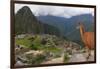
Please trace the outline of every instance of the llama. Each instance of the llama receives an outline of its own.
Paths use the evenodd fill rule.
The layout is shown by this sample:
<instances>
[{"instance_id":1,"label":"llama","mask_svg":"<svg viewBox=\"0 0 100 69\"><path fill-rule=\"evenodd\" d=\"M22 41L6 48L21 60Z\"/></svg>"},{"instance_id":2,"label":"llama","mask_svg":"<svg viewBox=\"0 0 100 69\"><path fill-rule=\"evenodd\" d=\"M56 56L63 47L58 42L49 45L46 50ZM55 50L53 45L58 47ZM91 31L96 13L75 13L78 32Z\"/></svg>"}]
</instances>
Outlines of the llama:
<instances>
[{"instance_id":1,"label":"llama","mask_svg":"<svg viewBox=\"0 0 100 69\"><path fill-rule=\"evenodd\" d=\"M86 32L83 24L81 23L79 23L79 26L81 38L84 44L86 49L87 49L88 53L88 54L87 58L88 60L91 55L91 49L94 49L94 32Z\"/></svg>"}]
</instances>

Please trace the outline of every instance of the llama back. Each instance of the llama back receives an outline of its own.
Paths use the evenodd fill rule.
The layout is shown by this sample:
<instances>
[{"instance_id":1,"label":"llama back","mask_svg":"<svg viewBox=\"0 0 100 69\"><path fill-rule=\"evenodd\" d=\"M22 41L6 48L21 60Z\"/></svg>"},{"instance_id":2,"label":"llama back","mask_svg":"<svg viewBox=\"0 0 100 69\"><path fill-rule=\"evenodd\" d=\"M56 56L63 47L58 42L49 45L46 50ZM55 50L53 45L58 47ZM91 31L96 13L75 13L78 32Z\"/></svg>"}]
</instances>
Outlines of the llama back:
<instances>
[{"instance_id":1,"label":"llama back","mask_svg":"<svg viewBox=\"0 0 100 69\"><path fill-rule=\"evenodd\" d=\"M94 36L94 32L85 32L84 35L85 45L90 49L94 49L94 43L95 45Z\"/></svg>"}]
</instances>

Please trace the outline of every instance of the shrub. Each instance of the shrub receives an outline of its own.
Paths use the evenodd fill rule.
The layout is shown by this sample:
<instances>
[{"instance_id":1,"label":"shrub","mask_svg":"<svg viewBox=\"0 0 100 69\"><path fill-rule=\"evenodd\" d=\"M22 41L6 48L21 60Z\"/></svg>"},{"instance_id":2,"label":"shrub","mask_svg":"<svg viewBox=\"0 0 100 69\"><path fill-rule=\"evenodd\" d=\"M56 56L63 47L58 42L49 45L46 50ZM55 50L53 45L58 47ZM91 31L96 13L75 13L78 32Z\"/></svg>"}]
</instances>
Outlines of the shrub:
<instances>
[{"instance_id":1,"label":"shrub","mask_svg":"<svg viewBox=\"0 0 100 69\"><path fill-rule=\"evenodd\" d=\"M66 52L64 55L64 62L67 63L69 59L69 56Z\"/></svg>"},{"instance_id":2,"label":"shrub","mask_svg":"<svg viewBox=\"0 0 100 69\"><path fill-rule=\"evenodd\" d=\"M40 54L41 55L34 56L30 55L26 57L28 57L28 63L31 64L36 64L34 65L38 64L43 63L41 62L45 61L46 56L45 58L45 56Z\"/></svg>"}]
</instances>

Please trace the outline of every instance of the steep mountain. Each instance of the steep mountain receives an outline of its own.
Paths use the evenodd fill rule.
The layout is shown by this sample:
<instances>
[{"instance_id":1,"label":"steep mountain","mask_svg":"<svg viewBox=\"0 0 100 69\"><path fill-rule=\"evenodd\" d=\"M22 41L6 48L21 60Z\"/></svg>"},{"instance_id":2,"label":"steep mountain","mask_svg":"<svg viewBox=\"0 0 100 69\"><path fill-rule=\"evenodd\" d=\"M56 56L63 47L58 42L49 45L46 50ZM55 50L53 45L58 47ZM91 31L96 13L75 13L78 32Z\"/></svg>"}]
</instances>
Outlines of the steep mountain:
<instances>
[{"instance_id":1,"label":"steep mountain","mask_svg":"<svg viewBox=\"0 0 100 69\"><path fill-rule=\"evenodd\" d=\"M38 20L37 22L37 20L33 14L32 13L30 9L31 8L29 8L26 6L25 6L22 8L16 13L15 18L15 30L16 34L27 33L38 33L39 32L38 27L39 25L40 27L39 22Z\"/></svg>"},{"instance_id":2,"label":"steep mountain","mask_svg":"<svg viewBox=\"0 0 100 69\"><path fill-rule=\"evenodd\" d=\"M55 27L44 23L38 20L37 19L31 11L29 7L25 6L21 8L15 15L15 33L18 34L28 33L39 34L49 34L47 33L52 34L59 35L59 29L58 29Z\"/></svg>"}]
</instances>

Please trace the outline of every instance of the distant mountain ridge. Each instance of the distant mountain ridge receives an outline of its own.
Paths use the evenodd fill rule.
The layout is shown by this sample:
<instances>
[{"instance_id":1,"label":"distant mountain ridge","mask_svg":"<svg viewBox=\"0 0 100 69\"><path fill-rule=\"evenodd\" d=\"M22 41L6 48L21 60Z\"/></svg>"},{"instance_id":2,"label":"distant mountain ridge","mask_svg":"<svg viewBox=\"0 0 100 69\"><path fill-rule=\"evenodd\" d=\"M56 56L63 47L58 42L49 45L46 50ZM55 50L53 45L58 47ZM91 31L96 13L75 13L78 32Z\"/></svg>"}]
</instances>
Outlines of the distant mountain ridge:
<instances>
[{"instance_id":1,"label":"distant mountain ridge","mask_svg":"<svg viewBox=\"0 0 100 69\"><path fill-rule=\"evenodd\" d=\"M64 36L72 40L76 39L75 40L77 39L78 40L80 40L80 35L79 30L76 29L77 26L79 22L81 22L85 25L86 31L92 31L94 30L90 28L94 27L92 26L94 22L94 17L90 14L84 14L80 15L74 16L70 18L68 18L60 17L48 15L46 16L37 16L37 19L43 22L51 25L56 27L60 29L60 31L62 34L62 36Z\"/></svg>"}]
</instances>

